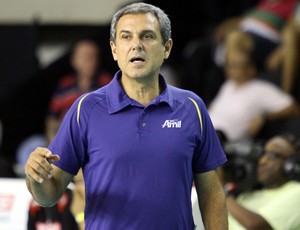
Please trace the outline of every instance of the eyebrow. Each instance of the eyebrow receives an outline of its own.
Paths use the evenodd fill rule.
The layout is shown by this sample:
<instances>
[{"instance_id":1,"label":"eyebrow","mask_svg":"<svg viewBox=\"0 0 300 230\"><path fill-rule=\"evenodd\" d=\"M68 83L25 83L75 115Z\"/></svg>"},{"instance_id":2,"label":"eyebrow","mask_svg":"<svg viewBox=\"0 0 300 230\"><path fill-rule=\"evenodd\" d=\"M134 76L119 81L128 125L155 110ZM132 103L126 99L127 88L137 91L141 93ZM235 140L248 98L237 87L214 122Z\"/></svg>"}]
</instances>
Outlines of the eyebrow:
<instances>
[{"instance_id":1,"label":"eyebrow","mask_svg":"<svg viewBox=\"0 0 300 230\"><path fill-rule=\"evenodd\" d=\"M151 33L157 34L156 33L156 31L148 29L144 30L142 30L140 34ZM118 33L133 33L131 31L127 30L122 30Z\"/></svg>"}]
</instances>

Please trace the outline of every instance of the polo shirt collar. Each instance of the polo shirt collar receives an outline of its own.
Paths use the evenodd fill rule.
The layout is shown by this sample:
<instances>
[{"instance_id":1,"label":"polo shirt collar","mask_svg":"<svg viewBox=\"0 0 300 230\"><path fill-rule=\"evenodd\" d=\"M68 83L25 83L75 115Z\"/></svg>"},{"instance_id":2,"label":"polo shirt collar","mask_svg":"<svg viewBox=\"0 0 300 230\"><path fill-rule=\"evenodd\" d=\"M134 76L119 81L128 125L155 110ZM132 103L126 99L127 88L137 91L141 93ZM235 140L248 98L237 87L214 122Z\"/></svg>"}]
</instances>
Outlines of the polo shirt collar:
<instances>
[{"instance_id":1,"label":"polo shirt collar","mask_svg":"<svg viewBox=\"0 0 300 230\"><path fill-rule=\"evenodd\" d=\"M107 85L107 98L108 110L109 114L111 114L119 111L123 109L128 106L137 106L137 102L136 102L127 96L120 83L119 80L123 72L119 71L115 74L115 75L111 82ZM161 86L162 84L163 89L162 93L149 104L154 104L159 105L157 104L165 103L173 109L173 96L171 92L170 88L166 83L162 75L159 75L159 79Z\"/></svg>"}]
</instances>

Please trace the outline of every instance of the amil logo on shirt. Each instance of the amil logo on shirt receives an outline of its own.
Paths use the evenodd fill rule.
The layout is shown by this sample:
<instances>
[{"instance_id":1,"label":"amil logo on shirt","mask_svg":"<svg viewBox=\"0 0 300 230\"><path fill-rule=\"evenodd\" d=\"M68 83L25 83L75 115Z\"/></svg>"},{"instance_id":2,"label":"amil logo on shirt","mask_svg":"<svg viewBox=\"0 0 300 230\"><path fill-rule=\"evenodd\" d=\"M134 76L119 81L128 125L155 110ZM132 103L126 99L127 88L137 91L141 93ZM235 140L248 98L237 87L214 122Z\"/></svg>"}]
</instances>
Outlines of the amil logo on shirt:
<instances>
[{"instance_id":1,"label":"amil logo on shirt","mask_svg":"<svg viewBox=\"0 0 300 230\"><path fill-rule=\"evenodd\" d=\"M162 128L181 128L181 120L175 119L171 120L166 120L162 126Z\"/></svg>"}]
</instances>

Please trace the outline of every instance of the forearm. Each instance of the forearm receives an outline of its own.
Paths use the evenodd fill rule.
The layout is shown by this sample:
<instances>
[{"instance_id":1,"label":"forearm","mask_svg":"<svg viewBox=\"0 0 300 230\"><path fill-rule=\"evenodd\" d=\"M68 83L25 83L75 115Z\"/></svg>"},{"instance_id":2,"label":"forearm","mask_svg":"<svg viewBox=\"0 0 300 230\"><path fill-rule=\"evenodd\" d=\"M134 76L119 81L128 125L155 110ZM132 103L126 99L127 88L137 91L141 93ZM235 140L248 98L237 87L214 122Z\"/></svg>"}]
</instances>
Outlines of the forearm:
<instances>
[{"instance_id":1,"label":"forearm","mask_svg":"<svg viewBox=\"0 0 300 230\"><path fill-rule=\"evenodd\" d=\"M299 47L297 36L299 36L295 22L295 18L294 20L290 21L287 25L283 31L283 56L284 54L283 70L282 89L291 94L294 88L295 79L297 72L299 60L299 56L297 47Z\"/></svg>"},{"instance_id":2,"label":"forearm","mask_svg":"<svg viewBox=\"0 0 300 230\"><path fill-rule=\"evenodd\" d=\"M209 175L204 175L198 174L195 176L195 180L200 210L202 217L203 223L206 230L228 230L228 219L226 207L225 202L225 198L223 190L217 175L215 171L204 173Z\"/></svg>"},{"instance_id":3,"label":"forearm","mask_svg":"<svg viewBox=\"0 0 300 230\"><path fill-rule=\"evenodd\" d=\"M51 164L60 160L59 156L55 154L53 155L49 149L45 148L38 147L31 153L29 157L25 166L26 181L27 187L29 191L32 195L35 200L42 206L48 207L54 205L60 197L67 187L73 177L70 173L66 172L53 164Z\"/></svg>"},{"instance_id":4,"label":"forearm","mask_svg":"<svg viewBox=\"0 0 300 230\"><path fill-rule=\"evenodd\" d=\"M270 113L265 114L265 117L267 121L275 121L277 120L286 118L292 116L296 116L300 114L299 105L295 103L278 112Z\"/></svg>"},{"instance_id":5,"label":"forearm","mask_svg":"<svg viewBox=\"0 0 300 230\"><path fill-rule=\"evenodd\" d=\"M58 189L58 185L57 184L53 178L52 179L44 180L44 182L43 183L39 183L32 179L28 177L27 175L26 180L27 187L32 196L41 206L48 207L53 206L60 197L62 193L61 189Z\"/></svg>"},{"instance_id":6,"label":"forearm","mask_svg":"<svg viewBox=\"0 0 300 230\"><path fill-rule=\"evenodd\" d=\"M225 203L224 194L221 192L217 192L212 196L204 197L200 203L199 204L201 210L203 223L205 227L206 230L214 230L212 229L224 230L228 229L228 224L227 213Z\"/></svg>"}]
</instances>

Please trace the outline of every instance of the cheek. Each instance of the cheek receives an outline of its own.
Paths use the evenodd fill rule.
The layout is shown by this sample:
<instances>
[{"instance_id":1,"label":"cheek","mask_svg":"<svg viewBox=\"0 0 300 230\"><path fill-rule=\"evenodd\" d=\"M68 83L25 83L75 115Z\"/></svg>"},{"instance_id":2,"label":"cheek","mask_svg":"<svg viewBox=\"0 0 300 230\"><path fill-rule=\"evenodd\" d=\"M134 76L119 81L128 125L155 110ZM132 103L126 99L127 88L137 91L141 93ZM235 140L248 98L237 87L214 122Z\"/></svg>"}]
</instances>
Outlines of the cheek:
<instances>
[{"instance_id":1,"label":"cheek","mask_svg":"<svg viewBox=\"0 0 300 230\"><path fill-rule=\"evenodd\" d=\"M155 50L152 52L151 53L150 57L154 57L151 59L154 60L154 61L159 63L163 62L165 55L165 53L161 50Z\"/></svg>"},{"instance_id":2,"label":"cheek","mask_svg":"<svg viewBox=\"0 0 300 230\"><path fill-rule=\"evenodd\" d=\"M127 56L128 52L128 48L125 46L118 46L118 48L116 50L116 54L118 59L121 60L125 60Z\"/></svg>"}]
</instances>

